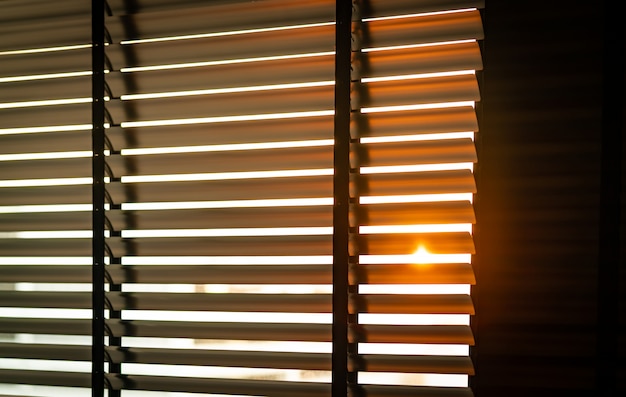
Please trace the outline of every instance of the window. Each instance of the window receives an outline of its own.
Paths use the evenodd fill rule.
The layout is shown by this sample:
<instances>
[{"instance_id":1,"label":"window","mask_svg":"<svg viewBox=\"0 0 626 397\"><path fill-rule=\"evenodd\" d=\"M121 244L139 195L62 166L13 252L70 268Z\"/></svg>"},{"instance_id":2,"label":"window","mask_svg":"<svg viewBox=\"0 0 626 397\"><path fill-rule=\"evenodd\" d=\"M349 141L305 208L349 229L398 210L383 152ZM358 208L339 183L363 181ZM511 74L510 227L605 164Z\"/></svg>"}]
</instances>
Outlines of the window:
<instances>
[{"instance_id":1,"label":"window","mask_svg":"<svg viewBox=\"0 0 626 397\"><path fill-rule=\"evenodd\" d=\"M375 1L354 3L350 36L336 39L336 3L332 1L129 1L109 1L106 18L105 107L106 162L104 218L97 215L92 162L92 83L97 86L99 64L92 69L91 6L74 2L6 1L0 4L4 40L0 45L0 220L0 382L3 392L23 396L87 396L92 379L92 345L100 332L105 336L104 377L109 396L328 396L342 378L356 396L362 389L369 396L430 395L471 396L466 379L473 369L467 352L473 341L468 320L473 311L469 290L475 279L471 269L476 118L473 104L480 99L475 74L482 64L477 40L481 39L480 1ZM104 329L93 318L92 257L100 248L104 254L106 278L93 283L106 289ZM346 352L347 368L338 368L331 352ZM337 268L345 269L346 283L337 278ZM338 317L345 337L336 338ZM334 144L342 136L345 150Z\"/></svg>"}]
</instances>

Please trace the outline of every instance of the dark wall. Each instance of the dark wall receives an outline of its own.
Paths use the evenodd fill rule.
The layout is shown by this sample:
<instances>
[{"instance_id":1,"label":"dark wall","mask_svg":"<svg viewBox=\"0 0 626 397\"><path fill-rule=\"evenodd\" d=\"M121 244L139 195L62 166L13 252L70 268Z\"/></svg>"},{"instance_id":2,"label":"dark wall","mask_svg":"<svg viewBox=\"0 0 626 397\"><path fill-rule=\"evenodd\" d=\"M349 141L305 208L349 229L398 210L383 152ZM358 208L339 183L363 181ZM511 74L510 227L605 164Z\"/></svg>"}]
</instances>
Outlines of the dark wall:
<instances>
[{"instance_id":1,"label":"dark wall","mask_svg":"<svg viewBox=\"0 0 626 397\"><path fill-rule=\"evenodd\" d=\"M584 396L626 395L623 367L617 370L618 318L626 306L617 307L619 271L624 276L623 256L616 233L624 235L624 223L619 216L620 182L624 175L616 165L622 156L624 67L623 13L603 13L601 1L545 1L487 0L484 15L484 70L481 75L482 102L478 108L481 129L478 140L476 256L477 286L473 292L477 314L472 321L477 343L472 352L476 368L471 384L477 397ZM615 384L621 384L621 392L616 391Z\"/></svg>"}]
</instances>

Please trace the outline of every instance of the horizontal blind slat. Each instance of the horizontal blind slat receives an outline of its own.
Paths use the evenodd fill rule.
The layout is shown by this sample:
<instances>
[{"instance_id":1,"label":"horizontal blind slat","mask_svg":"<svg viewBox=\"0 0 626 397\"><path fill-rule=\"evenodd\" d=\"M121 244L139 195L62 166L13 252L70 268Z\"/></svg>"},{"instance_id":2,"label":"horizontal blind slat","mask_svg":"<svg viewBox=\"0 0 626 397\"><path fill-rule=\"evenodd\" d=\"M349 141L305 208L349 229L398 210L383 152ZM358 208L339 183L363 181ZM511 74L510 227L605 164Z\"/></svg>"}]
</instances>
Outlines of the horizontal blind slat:
<instances>
[{"instance_id":1,"label":"horizontal blind slat","mask_svg":"<svg viewBox=\"0 0 626 397\"><path fill-rule=\"evenodd\" d=\"M90 238L86 237L81 239L60 239L56 238L44 239L36 239L32 238L24 239L19 238L15 239L0 238L0 250L4 256L20 256L26 253L31 256L38 256L42 257L49 256L91 256L91 243Z\"/></svg>"},{"instance_id":2,"label":"horizontal blind slat","mask_svg":"<svg viewBox=\"0 0 626 397\"><path fill-rule=\"evenodd\" d=\"M0 323L0 332L14 334L20 333L43 334L74 335L91 335L91 321L79 319L43 318L12 318L4 317Z\"/></svg>"},{"instance_id":3,"label":"horizontal blind slat","mask_svg":"<svg viewBox=\"0 0 626 397\"><path fill-rule=\"evenodd\" d=\"M328 254L332 241L332 235L309 236L283 235L282 236L208 237L193 237L179 238L175 237L147 238L133 238L133 255L150 256L170 255L174 253L183 253L187 255L238 256L243 252L247 255L323 255ZM124 242L111 239L109 246L116 252L123 252Z\"/></svg>"},{"instance_id":4,"label":"horizontal blind slat","mask_svg":"<svg viewBox=\"0 0 626 397\"><path fill-rule=\"evenodd\" d=\"M0 383L6 383L32 385L60 386L73 387L81 387L88 388L91 384L91 375L88 373L78 373L53 371L20 370L0 369Z\"/></svg>"},{"instance_id":5,"label":"horizontal blind slat","mask_svg":"<svg viewBox=\"0 0 626 397\"><path fill-rule=\"evenodd\" d=\"M238 179L225 180L191 181L155 183L135 183L131 184L112 183L109 187L109 191L115 203L126 202L125 188L130 185L136 202L191 201L247 200L260 199L322 197L330 197L332 193L332 181L326 176L303 176L297 177L249 179L243 184Z\"/></svg>"},{"instance_id":6,"label":"horizontal blind slat","mask_svg":"<svg viewBox=\"0 0 626 397\"><path fill-rule=\"evenodd\" d=\"M327 284L331 281L329 265L301 265L295 266L273 265L152 265L130 266L110 265L106 268L115 282L122 283L174 283L191 284L195 283L238 284ZM430 266L422 266L411 264L360 265L353 276L362 284L475 284L475 279L470 265L465 263L457 264L438 264ZM73 283L90 282L90 267L75 265L40 265L18 266L2 265L0 269L0 276L7 282L18 282L48 283L64 282Z\"/></svg>"},{"instance_id":7,"label":"horizontal blind slat","mask_svg":"<svg viewBox=\"0 0 626 397\"><path fill-rule=\"evenodd\" d=\"M427 356L405 355L367 354L363 354L358 357L358 362L350 361L352 368L362 371L383 372L428 373L455 374L468 374L473 375L474 371L470 357L466 356Z\"/></svg>"},{"instance_id":8,"label":"horizontal blind slat","mask_svg":"<svg viewBox=\"0 0 626 397\"><path fill-rule=\"evenodd\" d=\"M0 44L0 58L3 52L8 51L25 50L90 44L91 40L90 27L90 15L91 11L89 5L85 8L69 4L65 6L65 10L72 12L52 19L51 14L44 15L37 21L37 14L30 14L33 9L48 8L46 2L40 2L36 5L19 10L6 9L3 1L2 8L3 12L0 18L0 36L12 38L8 40L3 40ZM18 15L25 11L29 14L27 19L24 14ZM64 10L60 4L59 9Z\"/></svg>"},{"instance_id":9,"label":"horizontal blind slat","mask_svg":"<svg viewBox=\"0 0 626 397\"><path fill-rule=\"evenodd\" d=\"M359 246L363 255L407 255L412 254L421 246L428 247L429 252L437 254L451 254L474 253L474 245L472 236L468 233L464 232L448 232L444 233L399 233L379 234L359 235Z\"/></svg>"},{"instance_id":10,"label":"horizontal blind slat","mask_svg":"<svg viewBox=\"0 0 626 397\"><path fill-rule=\"evenodd\" d=\"M86 309L91 307L91 294L87 292L42 292L20 291L12 291L6 292L2 291L0 294L0 299L2 302L2 306L9 307L44 308L71 308Z\"/></svg>"},{"instance_id":11,"label":"horizontal blind slat","mask_svg":"<svg viewBox=\"0 0 626 397\"><path fill-rule=\"evenodd\" d=\"M473 11L410 17L402 19L386 19L363 22L363 26L369 33L367 42L361 44L366 48L370 48L420 44L462 40L483 39L482 24L479 11Z\"/></svg>"},{"instance_id":12,"label":"horizontal blind slat","mask_svg":"<svg viewBox=\"0 0 626 397\"><path fill-rule=\"evenodd\" d=\"M4 188L0 188L0 205L35 205L85 203L91 202L91 187L87 184L82 184L78 186L61 186L68 184L58 183L57 186L10 187Z\"/></svg>"},{"instance_id":13,"label":"horizontal blind slat","mask_svg":"<svg viewBox=\"0 0 626 397\"><path fill-rule=\"evenodd\" d=\"M128 266L114 266L109 266L109 271L114 281L130 283L184 283L247 284L327 284L331 283L331 270L329 265L299 265L295 266L275 265L154 265Z\"/></svg>"},{"instance_id":14,"label":"horizontal blind slat","mask_svg":"<svg viewBox=\"0 0 626 397\"><path fill-rule=\"evenodd\" d=\"M376 204L362 206L362 210L365 214L364 218L361 223L363 225L398 225L421 224L470 223L475 223L475 217L472 205L469 201L451 201L444 202Z\"/></svg>"},{"instance_id":15,"label":"horizontal blind slat","mask_svg":"<svg viewBox=\"0 0 626 397\"><path fill-rule=\"evenodd\" d=\"M86 104L76 104L52 106L48 106L33 108L0 109L0 115L2 122L2 128L39 127L73 125L91 125L90 112L91 104ZM27 124L23 124L26 120Z\"/></svg>"},{"instance_id":16,"label":"horizontal blind slat","mask_svg":"<svg viewBox=\"0 0 626 397\"><path fill-rule=\"evenodd\" d=\"M273 85L317 81L332 81L334 77L333 72L334 61L332 53L327 55L303 56L298 58L267 60L263 61L219 64L186 68L178 72L171 70L152 70L133 73L124 73L117 71L110 72L107 76L107 82L111 90L115 95L185 91L191 90L254 86L261 82L265 85Z\"/></svg>"},{"instance_id":17,"label":"horizontal blind slat","mask_svg":"<svg viewBox=\"0 0 626 397\"><path fill-rule=\"evenodd\" d=\"M107 350L113 362L126 363L185 365L197 365L231 367L266 368L296 369L307 370L330 370L331 363L330 354L326 353L275 352L257 351L210 350L198 349L146 348L117 348L109 347Z\"/></svg>"},{"instance_id":18,"label":"horizontal blind slat","mask_svg":"<svg viewBox=\"0 0 626 397\"><path fill-rule=\"evenodd\" d=\"M367 95L361 95L357 101L353 101L352 106L353 110L362 108L437 103L471 101L480 100L478 86L474 75L462 75L459 76L406 80L365 83L359 88Z\"/></svg>"},{"instance_id":19,"label":"horizontal blind slat","mask_svg":"<svg viewBox=\"0 0 626 397\"><path fill-rule=\"evenodd\" d=\"M421 141L393 143L362 144L359 151L360 159L360 165L365 167L370 166L384 166L412 164L437 164L446 163L467 162L471 163L476 161L476 150L472 139L446 139L448 140L430 141L419 142Z\"/></svg>"},{"instance_id":20,"label":"horizontal blind slat","mask_svg":"<svg viewBox=\"0 0 626 397\"><path fill-rule=\"evenodd\" d=\"M241 172L272 170L332 168L332 153L328 151L329 145L314 147L293 147L258 150L249 150L187 153L179 154L166 154L139 156L110 156L107 162L116 177L126 175L128 166L127 162L132 162L135 171L135 175L199 173Z\"/></svg>"},{"instance_id":21,"label":"horizontal blind slat","mask_svg":"<svg viewBox=\"0 0 626 397\"><path fill-rule=\"evenodd\" d=\"M174 2L170 0L137 0L130 4L123 0L108 0L107 2L112 12L116 15L129 15L162 11L170 11L178 9L192 9L202 5L207 2L200 0L182 0ZM251 0L234 0L230 3L240 4L238 5L249 3Z\"/></svg>"},{"instance_id":22,"label":"horizontal blind slat","mask_svg":"<svg viewBox=\"0 0 626 397\"><path fill-rule=\"evenodd\" d=\"M14 162L0 162L0 178L5 181L28 179L65 178L87 178L91 177L90 167L91 161L91 157L86 158L64 159L38 160Z\"/></svg>"},{"instance_id":23,"label":"horizontal blind slat","mask_svg":"<svg viewBox=\"0 0 626 397\"><path fill-rule=\"evenodd\" d=\"M245 208L223 208L199 210L195 209L180 210L134 211L132 215L135 230L148 229L201 229L224 228L239 228L248 227L252 228L293 227L320 227L332 225L332 217L329 213L328 206L311 206L307 207L277 207ZM125 211L114 211L110 213L109 218L114 228L120 230L124 228L125 219L129 214Z\"/></svg>"},{"instance_id":24,"label":"horizontal blind slat","mask_svg":"<svg viewBox=\"0 0 626 397\"><path fill-rule=\"evenodd\" d=\"M201 38L190 40L163 41L134 44L112 44L107 47L106 52L114 70L121 70L125 68L175 64L183 64L201 62L215 62L227 60L239 60L247 62L251 59L278 56L288 56L296 54L307 54L333 51L333 26L317 26L298 29L294 29L287 34L282 31L270 31L236 35ZM199 47L209 49L211 51L198 51Z\"/></svg>"},{"instance_id":25,"label":"horizontal blind slat","mask_svg":"<svg viewBox=\"0 0 626 397\"><path fill-rule=\"evenodd\" d=\"M474 314L474 310L471 298L467 295L454 295L450 294L442 295L421 295L395 294L391 295L379 294L361 294L349 296L351 305L350 310L351 313L375 313L414 314Z\"/></svg>"},{"instance_id":26,"label":"horizontal blind slat","mask_svg":"<svg viewBox=\"0 0 626 397\"><path fill-rule=\"evenodd\" d=\"M239 121L190 125L164 126L154 126L147 128L110 128L107 134L111 141L114 148L127 148L182 147L197 145L235 144L261 142L283 142L309 140L332 139L332 116L303 117L299 118L295 117L280 119L262 119L250 121Z\"/></svg>"},{"instance_id":27,"label":"horizontal blind slat","mask_svg":"<svg viewBox=\"0 0 626 397\"><path fill-rule=\"evenodd\" d=\"M431 344L461 344L474 345L474 339L471 330L469 326L453 325L383 325L361 324L358 330L351 330L350 341L364 343L408 343Z\"/></svg>"},{"instance_id":28,"label":"horizontal blind slat","mask_svg":"<svg viewBox=\"0 0 626 397\"><path fill-rule=\"evenodd\" d=\"M44 344L9 343L0 343L0 347L3 357L13 358L34 359L60 360L89 361L91 358L91 346Z\"/></svg>"},{"instance_id":29,"label":"horizontal blind slat","mask_svg":"<svg viewBox=\"0 0 626 397\"><path fill-rule=\"evenodd\" d=\"M290 341L311 342L331 342L331 324L291 323L245 323L165 321L154 321L136 320L131 322L118 320L107 320L106 322L112 336L154 337L159 338L188 338L201 339ZM7 333L53 334L66 335L91 335L91 320L36 318L4 318L0 323L0 332Z\"/></svg>"},{"instance_id":30,"label":"horizontal blind slat","mask_svg":"<svg viewBox=\"0 0 626 397\"><path fill-rule=\"evenodd\" d=\"M412 264L361 265L352 273L354 278L353 283L368 284L475 284L476 280L470 263L446 263L433 265L423 266Z\"/></svg>"},{"instance_id":31,"label":"horizontal blind slat","mask_svg":"<svg viewBox=\"0 0 626 397\"><path fill-rule=\"evenodd\" d=\"M52 231L75 230L91 230L91 218L89 210L80 212L63 212L41 213L20 213L8 214L0 213L0 232L29 231ZM85 205L90 206L90 204Z\"/></svg>"},{"instance_id":32,"label":"horizontal blind slat","mask_svg":"<svg viewBox=\"0 0 626 397\"><path fill-rule=\"evenodd\" d=\"M142 265L138 266L122 265L108 265L106 269L114 282L120 284L124 283L167 284L175 283L182 284L285 284L331 284L331 273L329 265L299 265L295 266L273 265L192 265L171 264L173 265ZM61 283L87 283L91 281L91 267L79 265L1 265L0 270L0 278L5 282Z\"/></svg>"},{"instance_id":33,"label":"horizontal blind slat","mask_svg":"<svg viewBox=\"0 0 626 397\"><path fill-rule=\"evenodd\" d=\"M384 112L353 115L351 127L353 137L356 133L357 122L366 122L367 128L362 128L358 131L361 137L406 135L472 131L478 131L475 110L470 106L449 108L405 111L401 112Z\"/></svg>"},{"instance_id":34,"label":"horizontal blind slat","mask_svg":"<svg viewBox=\"0 0 626 397\"><path fill-rule=\"evenodd\" d=\"M294 24L304 24L319 21L330 20L334 19L334 2L330 0L316 0L308 1L304 4L287 0L268 0L261 2L246 0L238 0L208 5L204 2L197 0L174 2L166 0L150 1L135 1L133 7L120 0L113 0L108 3L114 16L107 17L106 24L114 38L133 39L140 37L173 36L195 33L200 33L239 29L244 30L284 24L284 20ZM134 37L123 25L132 23L141 28L138 37Z\"/></svg>"},{"instance_id":35,"label":"horizontal blind slat","mask_svg":"<svg viewBox=\"0 0 626 397\"><path fill-rule=\"evenodd\" d=\"M466 70L482 70L482 62L477 42L465 42L461 43L423 47L411 47L392 50L363 52L356 55L356 63L360 66L352 71L353 78L369 78L418 74L423 73L435 73Z\"/></svg>"},{"instance_id":36,"label":"horizontal blind slat","mask_svg":"<svg viewBox=\"0 0 626 397\"><path fill-rule=\"evenodd\" d=\"M253 395L261 390L269 397L290 397L295 395L305 397L318 397L327 396L330 391L330 383L294 382L262 380L194 378L182 377L177 378L171 377L143 376L131 375L124 378L128 386L127 389L179 392L203 392L210 389L212 393L229 394Z\"/></svg>"},{"instance_id":37,"label":"horizontal blind slat","mask_svg":"<svg viewBox=\"0 0 626 397\"><path fill-rule=\"evenodd\" d=\"M169 98L134 101L128 105L125 101L111 101L107 106L115 123L152 120L175 120L199 118L271 114L322 111L331 111L333 107L332 94L333 86L282 90L275 90L226 94L192 96L177 98ZM134 109L132 117L125 109L126 104Z\"/></svg>"},{"instance_id":38,"label":"horizontal blind slat","mask_svg":"<svg viewBox=\"0 0 626 397\"><path fill-rule=\"evenodd\" d=\"M53 153L82 152L90 152L91 133L88 129L83 131L61 131L50 133L16 134L4 135L0 135L0 144L3 148L2 155L36 154Z\"/></svg>"},{"instance_id":39,"label":"horizontal blind slat","mask_svg":"<svg viewBox=\"0 0 626 397\"><path fill-rule=\"evenodd\" d=\"M7 78L12 77L14 81L2 82L3 89L0 94L0 103L7 104L11 104L29 102L58 100L82 98L91 98L90 85L91 78L89 68L85 69L77 68L68 68L58 72L66 75L55 78L53 77L45 78L46 74L32 75L20 74L16 75L4 76ZM9 114L9 111L2 109L3 112ZM31 110L37 108L31 106ZM46 61L41 60L39 64ZM27 125L35 124L29 122ZM3 121L2 128L5 128ZM60 106L54 106L55 109ZM14 111L19 108L10 110Z\"/></svg>"},{"instance_id":40,"label":"horizontal blind slat","mask_svg":"<svg viewBox=\"0 0 626 397\"><path fill-rule=\"evenodd\" d=\"M369 2L368 7L360 10L360 15L362 18L386 16L391 15L400 15L412 13L416 13L435 12L445 10L450 10L470 8L483 8L485 0L394 0L373 0Z\"/></svg>"},{"instance_id":41,"label":"horizontal blind slat","mask_svg":"<svg viewBox=\"0 0 626 397\"><path fill-rule=\"evenodd\" d=\"M107 324L115 336L153 337L162 338L183 338L206 339L241 340L262 341L262 340L277 341L322 342L331 342L331 324L317 324L305 323L301 324L281 323L234 323L216 322L212 323L176 321L144 321L122 322L108 320Z\"/></svg>"},{"instance_id":42,"label":"horizontal blind slat","mask_svg":"<svg viewBox=\"0 0 626 397\"><path fill-rule=\"evenodd\" d=\"M111 310L174 310L197 311L268 312L329 313L331 309L331 300L328 294L295 294L285 295L281 294L193 293L180 293L176 294L151 292L141 293L107 292L106 298ZM0 295L3 306L10 307L51 308L72 308L87 309L91 307L91 294L87 292L33 292L29 291L7 292L2 291Z\"/></svg>"},{"instance_id":43,"label":"horizontal blind slat","mask_svg":"<svg viewBox=\"0 0 626 397\"><path fill-rule=\"evenodd\" d=\"M3 5L2 22L9 21L19 21L23 23L28 20L32 20L41 18L48 19L66 18L71 16L84 14L90 15L91 8L90 4L77 4L72 0L60 0L51 5L48 1L36 0L3 0Z\"/></svg>"},{"instance_id":44,"label":"horizontal blind slat","mask_svg":"<svg viewBox=\"0 0 626 397\"><path fill-rule=\"evenodd\" d=\"M91 266L69 265L31 265L27 266L23 265L2 265L0 268L0 278L4 282L13 283L20 282L43 283L87 283L91 282Z\"/></svg>"},{"instance_id":45,"label":"horizontal blind slat","mask_svg":"<svg viewBox=\"0 0 626 397\"><path fill-rule=\"evenodd\" d=\"M115 310L182 310L186 311L271 312L320 313L331 313L331 296L326 294L286 294L218 293L178 293L180 294L150 292L146 293L118 293L110 292L105 295L112 306Z\"/></svg>"},{"instance_id":46,"label":"horizontal blind slat","mask_svg":"<svg viewBox=\"0 0 626 397\"><path fill-rule=\"evenodd\" d=\"M74 71L89 71L91 68L90 47L85 48L78 48L55 52L53 56L51 52L39 52L19 54L4 54L0 55L0 65L3 65L0 71L1 77L29 76L33 76L67 72ZM4 102L7 92L3 92L0 96L0 101ZM50 92L42 92L38 95L50 95L55 93L54 91Z\"/></svg>"},{"instance_id":47,"label":"horizontal blind slat","mask_svg":"<svg viewBox=\"0 0 626 397\"><path fill-rule=\"evenodd\" d=\"M410 173L376 174L362 175L363 185L365 187L362 192L362 196L384 196L426 194L475 192L475 183L474 178L470 170L459 170L457 171L439 171ZM407 179L412 182L407 184Z\"/></svg>"},{"instance_id":48,"label":"horizontal blind slat","mask_svg":"<svg viewBox=\"0 0 626 397\"><path fill-rule=\"evenodd\" d=\"M363 385L363 388L366 392L368 397L401 397L411 395L409 396L422 397L473 397L474 395L470 388L462 387L432 387L384 385Z\"/></svg>"}]
</instances>

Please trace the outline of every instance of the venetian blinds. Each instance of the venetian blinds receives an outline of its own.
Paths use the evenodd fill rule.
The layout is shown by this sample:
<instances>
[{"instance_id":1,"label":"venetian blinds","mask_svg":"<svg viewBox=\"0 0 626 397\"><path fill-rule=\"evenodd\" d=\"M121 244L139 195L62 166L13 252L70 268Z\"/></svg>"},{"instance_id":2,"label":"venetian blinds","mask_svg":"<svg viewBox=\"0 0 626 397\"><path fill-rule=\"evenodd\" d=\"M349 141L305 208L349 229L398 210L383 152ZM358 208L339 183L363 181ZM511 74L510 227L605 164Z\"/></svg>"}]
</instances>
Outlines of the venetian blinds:
<instances>
[{"instance_id":1,"label":"venetian blinds","mask_svg":"<svg viewBox=\"0 0 626 397\"><path fill-rule=\"evenodd\" d=\"M473 139L477 129L474 103L480 99L475 70L482 68L477 39L481 39L481 20L475 2L421 2L390 2L381 0L368 2L355 10L352 105L353 111L351 134L353 149L354 253L352 268L351 312L354 316L351 368L358 371L355 382L362 396L471 396L466 379L473 372L467 348L474 342L468 322L474 308L469 294L474 278L471 268L474 181L472 173L476 157Z\"/></svg>"},{"instance_id":2,"label":"venetian blinds","mask_svg":"<svg viewBox=\"0 0 626 397\"><path fill-rule=\"evenodd\" d=\"M353 6L350 116L350 150L349 264L349 283L332 285L337 225L333 224L334 191L335 77L335 0L135 1L114 0L107 3L105 60L106 202L105 385L109 396L141 397L268 396L330 396L333 373L345 371L352 396L467 396L472 367L467 350L473 339L469 328L473 212L472 208L475 118L473 103L480 99L474 71L481 68L479 1L362 1ZM92 345L92 248L91 105L91 62L91 8L76 1L49 2L8 0L0 4L0 62L0 391L11 396L90 396ZM344 339L333 339L333 293L350 299L345 318L350 328ZM331 352L347 342L348 368L334 367Z\"/></svg>"},{"instance_id":3,"label":"venetian blinds","mask_svg":"<svg viewBox=\"0 0 626 397\"><path fill-rule=\"evenodd\" d=\"M91 233L91 106L90 5L69 1L55 3L9 0L0 3L0 396L76 396L89 394L90 352Z\"/></svg>"}]
</instances>

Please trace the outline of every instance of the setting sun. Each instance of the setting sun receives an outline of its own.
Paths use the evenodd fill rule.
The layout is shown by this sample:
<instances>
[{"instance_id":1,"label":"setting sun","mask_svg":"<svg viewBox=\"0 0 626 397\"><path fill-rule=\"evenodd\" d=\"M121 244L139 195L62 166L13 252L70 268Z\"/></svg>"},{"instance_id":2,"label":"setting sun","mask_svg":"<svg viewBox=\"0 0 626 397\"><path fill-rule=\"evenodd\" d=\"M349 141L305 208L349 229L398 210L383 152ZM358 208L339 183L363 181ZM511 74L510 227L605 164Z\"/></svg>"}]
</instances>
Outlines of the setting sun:
<instances>
[{"instance_id":1,"label":"setting sun","mask_svg":"<svg viewBox=\"0 0 626 397\"><path fill-rule=\"evenodd\" d=\"M430 253L424 246L420 245L417 249L413 254L415 264L425 264L432 263L434 258L433 258L435 254Z\"/></svg>"}]
</instances>

